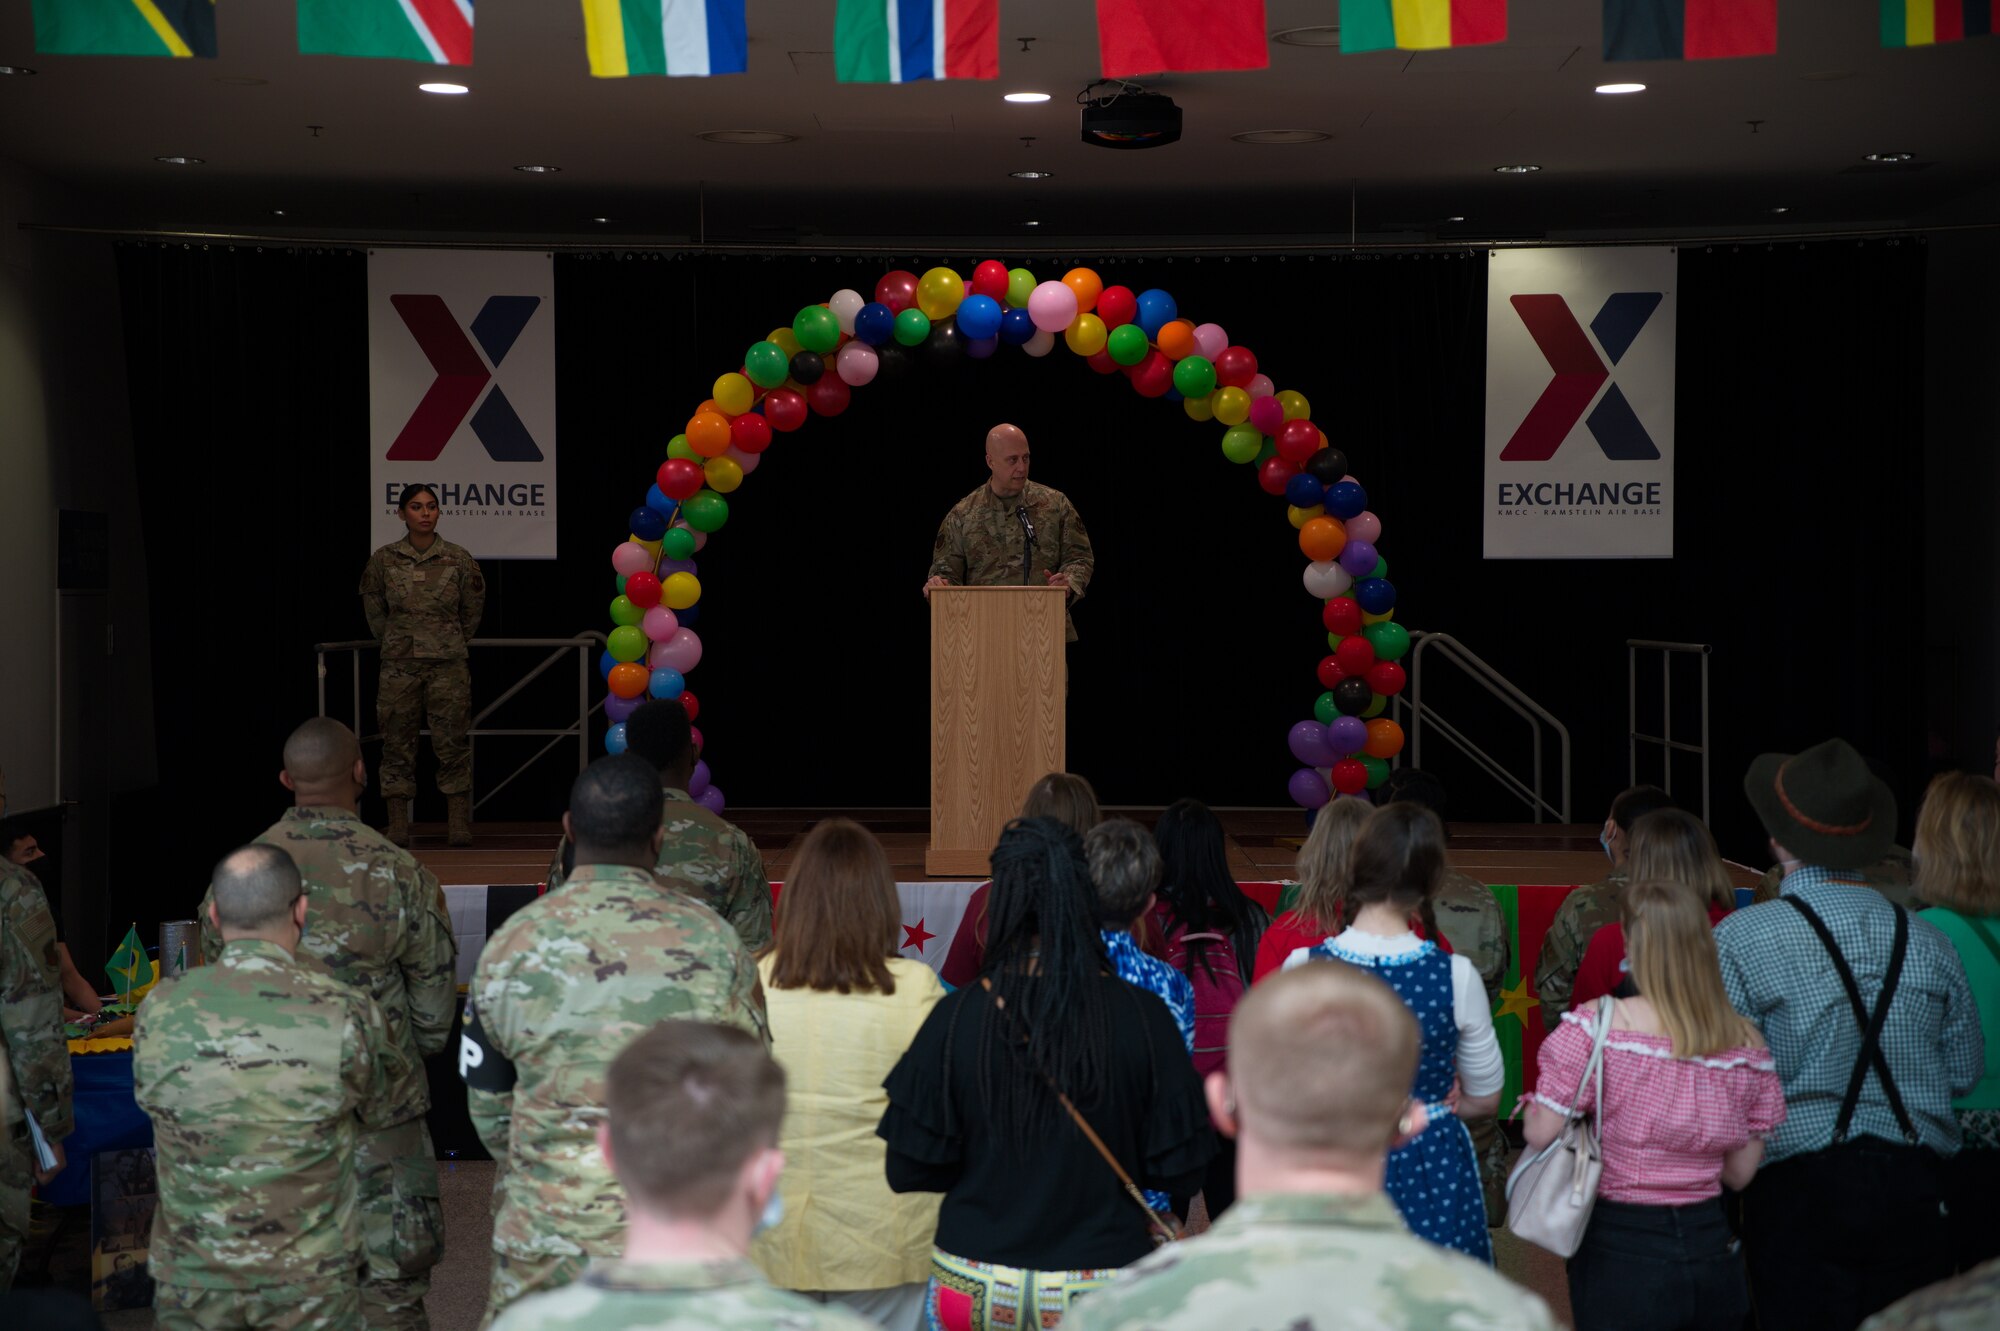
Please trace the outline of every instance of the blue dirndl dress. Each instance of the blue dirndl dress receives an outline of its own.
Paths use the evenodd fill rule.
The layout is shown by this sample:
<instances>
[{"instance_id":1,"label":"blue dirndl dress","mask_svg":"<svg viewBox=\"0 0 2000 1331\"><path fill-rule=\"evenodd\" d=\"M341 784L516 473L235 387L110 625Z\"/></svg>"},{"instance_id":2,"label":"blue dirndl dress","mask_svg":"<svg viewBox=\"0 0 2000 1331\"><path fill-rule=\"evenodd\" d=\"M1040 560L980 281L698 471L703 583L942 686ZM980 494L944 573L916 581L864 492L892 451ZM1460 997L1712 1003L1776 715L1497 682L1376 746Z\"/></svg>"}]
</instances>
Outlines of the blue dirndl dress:
<instances>
[{"instance_id":1,"label":"blue dirndl dress","mask_svg":"<svg viewBox=\"0 0 2000 1331\"><path fill-rule=\"evenodd\" d=\"M1468 1131L1444 1104L1455 1080L1458 1039L1450 957L1429 941L1422 941L1416 949L1385 958L1341 948L1336 937L1309 948L1311 957L1336 960L1368 969L1389 984L1418 1019L1422 1035L1420 1059L1412 1094L1429 1105L1430 1121L1423 1133L1388 1155L1385 1188L1411 1231L1421 1238L1492 1264L1493 1254L1474 1150Z\"/></svg>"}]
</instances>

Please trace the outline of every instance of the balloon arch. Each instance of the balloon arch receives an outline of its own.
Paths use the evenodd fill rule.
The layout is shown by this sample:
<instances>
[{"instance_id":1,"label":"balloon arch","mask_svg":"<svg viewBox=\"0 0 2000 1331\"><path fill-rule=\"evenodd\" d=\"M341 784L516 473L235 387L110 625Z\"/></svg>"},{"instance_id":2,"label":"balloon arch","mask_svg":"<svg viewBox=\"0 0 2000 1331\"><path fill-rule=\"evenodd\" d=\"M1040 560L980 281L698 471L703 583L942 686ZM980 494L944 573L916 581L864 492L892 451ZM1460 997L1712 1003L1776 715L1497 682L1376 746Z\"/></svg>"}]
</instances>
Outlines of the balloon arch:
<instances>
[{"instance_id":1,"label":"balloon arch","mask_svg":"<svg viewBox=\"0 0 2000 1331\"><path fill-rule=\"evenodd\" d=\"M914 348L984 360L1008 345L1038 358L1050 354L1057 335L1099 375L1122 373L1142 397L1177 399L1190 419L1222 425L1221 452L1231 462L1251 467L1261 489L1282 500L1305 560L1304 588L1321 603L1329 650L1317 664L1320 696L1287 736L1296 767L1287 782L1290 799L1307 809L1379 785L1405 742L1402 728L1382 714L1406 680L1399 660L1410 648L1409 634L1394 621L1397 593L1377 548L1382 528L1343 454L1312 421L1305 396L1275 387L1249 348L1231 343L1221 326L1184 319L1168 291L1104 285L1096 271L1078 266L1054 281L987 259L966 280L950 268L889 272L876 285L872 302L850 288L800 310L792 322L747 349L740 369L723 374L677 436L611 561L618 575L609 644L599 663L608 688L606 750L623 751L625 718L646 698L679 699L693 721L700 707L687 682L703 651L693 626L702 592L694 556L728 520L731 496L756 469L777 434L796 432L814 415L838 416L855 392L906 363ZM719 813L725 802L705 762L698 763L689 793Z\"/></svg>"}]
</instances>

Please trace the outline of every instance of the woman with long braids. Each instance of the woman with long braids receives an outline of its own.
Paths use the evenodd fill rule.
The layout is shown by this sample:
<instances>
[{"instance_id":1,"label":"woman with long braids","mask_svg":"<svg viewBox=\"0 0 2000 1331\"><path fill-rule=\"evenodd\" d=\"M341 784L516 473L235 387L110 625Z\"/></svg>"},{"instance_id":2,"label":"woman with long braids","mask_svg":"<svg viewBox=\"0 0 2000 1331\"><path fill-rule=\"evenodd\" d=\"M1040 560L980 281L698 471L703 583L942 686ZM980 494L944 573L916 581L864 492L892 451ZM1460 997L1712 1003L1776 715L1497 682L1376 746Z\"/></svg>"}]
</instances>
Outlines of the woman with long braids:
<instances>
[{"instance_id":1,"label":"woman with long braids","mask_svg":"<svg viewBox=\"0 0 2000 1331\"><path fill-rule=\"evenodd\" d=\"M943 1192L923 1324L934 1331L987 1331L994 1327L1052 1327L1075 1300L1153 1248L1153 1222L1061 1102L1065 1097L1135 1184L1185 1196L1197 1191L1215 1148L1200 1084L1166 1005L1112 974L1097 924L1092 889L1079 836L1053 817L1010 822L995 849L988 938L980 980L941 999L884 1085L890 1101L877 1132L887 1143L886 1173L892 1190Z\"/></svg>"}]
</instances>

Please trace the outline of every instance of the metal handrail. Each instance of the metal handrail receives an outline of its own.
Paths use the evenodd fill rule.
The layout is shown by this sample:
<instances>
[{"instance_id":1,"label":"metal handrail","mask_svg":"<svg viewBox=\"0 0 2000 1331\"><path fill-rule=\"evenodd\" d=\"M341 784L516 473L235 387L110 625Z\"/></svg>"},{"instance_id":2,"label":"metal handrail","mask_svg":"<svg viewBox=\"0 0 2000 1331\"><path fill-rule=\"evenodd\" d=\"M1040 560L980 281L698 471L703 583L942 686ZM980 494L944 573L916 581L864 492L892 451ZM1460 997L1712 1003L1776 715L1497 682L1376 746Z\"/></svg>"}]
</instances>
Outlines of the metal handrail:
<instances>
[{"instance_id":1,"label":"metal handrail","mask_svg":"<svg viewBox=\"0 0 2000 1331\"><path fill-rule=\"evenodd\" d=\"M1628 784L1637 785L1637 752L1641 742L1660 745L1663 765L1662 788L1672 794L1673 752L1697 752L1701 758L1701 815L1704 822L1710 819L1709 685L1709 661L1712 645L1628 638ZM1701 667L1700 744L1692 744L1672 739L1672 659L1675 654L1699 656ZM1641 650L1661 653L1662 733L1654 736L1638 730L1637 658Z\"/></svg>"},{"instance_id":2,"label":"metal handrail","mask_svg":"<svg viewBox=\"0 0 2000 1331\"><path fill-rule=\"evenodd\" d=\"M1547 814L1566 824L1570 821L1571 747L1568 729L1554 716L1491 665L1449 634L1412 630L1408 688L1396 700L1398 712L1407 709L1410 717L1410 761L1421 767L1422 738L1426 722L1532 810L1538 823ZM1532 782L1525 782L1442 717L1435 707L1422 702L1423 659L1427 651L1433 647L1529 726L1532 754ZM1544 794L1542 725L1552 728L1558 737L1560 757L1559 803L1551 803Z\"/></svg>"},{"instance_id":3,"label":"metal handrail","mask_svg":"<svg viewBox=\"0 0 2000 1331\"><path fill-rule=\"evenodd\" d=\"M468 641L469 649L547 647L554 650L473 717L468 732L469 743L481 736L548 737L548 741L484 794L474 796L475 811L568 737L577 737L579 773L590 761L589 721L604 703L590 701L591 651L607 646L606 635L590 630L569 638L475 638ZM570 653L574 653L578 663L577 714L575 722L560 728L483 727L481 723ZM379 641L368 639L317 643L315 647L319 716L327 716L327 655L331 652L349 653L353 725L363 742L380 741L380 732L363 733L361 721L361 655L380 648Z\"/></svg>"}]
</instances>

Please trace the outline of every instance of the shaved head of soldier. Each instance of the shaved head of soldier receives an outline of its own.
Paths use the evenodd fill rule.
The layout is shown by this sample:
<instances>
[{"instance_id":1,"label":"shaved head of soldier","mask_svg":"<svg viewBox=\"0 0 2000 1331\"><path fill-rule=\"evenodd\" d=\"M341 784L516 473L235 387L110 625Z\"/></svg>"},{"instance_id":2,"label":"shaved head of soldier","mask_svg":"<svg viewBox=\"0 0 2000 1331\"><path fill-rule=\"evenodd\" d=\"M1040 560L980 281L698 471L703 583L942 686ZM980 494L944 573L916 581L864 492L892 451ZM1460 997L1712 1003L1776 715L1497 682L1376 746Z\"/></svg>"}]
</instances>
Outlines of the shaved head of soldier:
<instances>
[{"instance_id":1,"label":"shaved head of soldier","mask_svg":"<svg viewBox=\"0 0 2000 1331\"><path fill-rule=\"evenodd\" d=\"M652 763L659 773L664 786L685 790L698 757L693 741L692 728L685 709L676 699L656 699L641 703L626 720L627 752L635 754Z\"/></svg>"},{"instance_id":2,"label":"shaved head of soldier","mask_svg":"<svg viewBox=\"0 0 2000 1331\"><path fill-rule=\"evenodd\" d=\"M227 941L238 938L256 938L279 942L289 950L296 947L306 907L301 877L293 858L280 847L253 843L229 854L217 866L212 877L211 919Z\"/></svg>"},{"instance_id":3,"label":"shaved head of soldier","mask_svg":"<svg viewBox=\"0 0 2000 1331\"><path fill-rule=\"evenodd\" d=\"M999 498L1015 498L1023 492L1028 479L1030 460L1029 444L1024 431L1019 426L1003 423L992 427L986 436L985 455L991 474L990 488Z\"/></svg>"},{"instance_id":4,"label":"shaved head of soldier","mask_svg":"<svg viewBox=\"0 0 2000 1331\"><path fill-rule=\"evenodd\" d=\"M280 781L297 796L298 804L335 804L351 807L367 780L359 740L347 726L330 718L315 717L298 726L285 743Z\"/></svg>"},{"instance_id":5,"label":"shaved head of soldier","mask_svg":"<svg viewBox=\"0 0 2000 1331\"><path fill-rule=\"evenodd\" d=\"M594 864L621 865L651 869L657 856L664 802L659 773L651 762L630 752L599 759L578 776L572 787L569 809L563 816L564 830L575 845L575 862L578 868Z\"/></svg>"}]
</instances>

